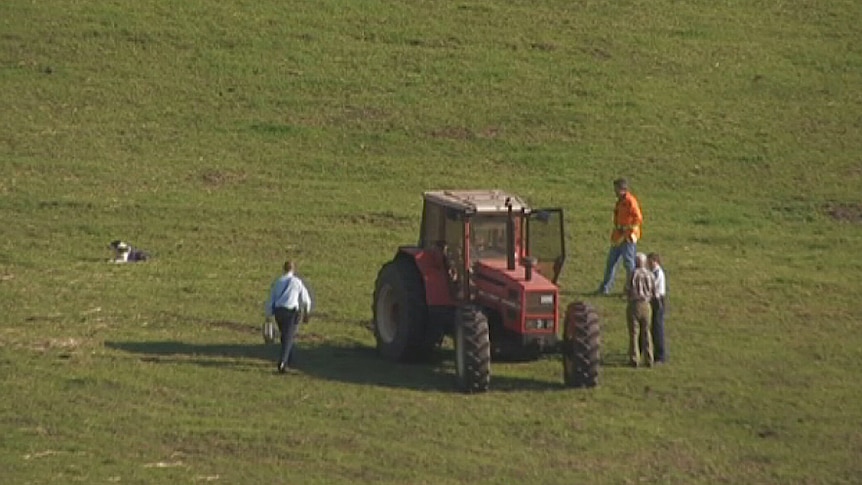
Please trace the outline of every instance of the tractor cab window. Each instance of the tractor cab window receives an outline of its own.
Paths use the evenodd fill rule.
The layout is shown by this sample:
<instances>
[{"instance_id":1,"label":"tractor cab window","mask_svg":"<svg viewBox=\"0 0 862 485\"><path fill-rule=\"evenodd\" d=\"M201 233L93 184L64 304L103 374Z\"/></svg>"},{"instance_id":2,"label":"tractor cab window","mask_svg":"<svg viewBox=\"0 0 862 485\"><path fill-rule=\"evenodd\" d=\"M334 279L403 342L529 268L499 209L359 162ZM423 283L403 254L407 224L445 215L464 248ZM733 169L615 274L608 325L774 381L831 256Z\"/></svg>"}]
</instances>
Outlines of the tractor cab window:
<instances>
[{"instance_id":1,"label":"tractor cab window","mask_svg":"<svg viewBox=\"0 0 862 485\"><path fill-rule=\"evenodd\" d=\"M506 216L478 216L472 219L470 227L470 248L471 260L488 259L506 259Z\"/></svg>"},{"instance_id":2,"label":"tractor cab window","mask_svg":"<svg viewBox=\"0 0 862 485\"><path fill-rule=\"evenodd\" d=\"M463 249L464 229L464 219L461 213L457 210L425 201L420 232L419 246L425 249L438 250L442 255L453 294L457 295L460 293L461 283L464 279L464 253Z\"/></svg>"},{"instance_id":3,"label":"tractor cab window","mask_svg":"<svg viewBox=\"0 0 862 485\"><path fill-rule=\"evenodd\" d=\"M420 240L419 245L427 249L440 244L445 238L445 226L446 212L445 208L438 205L430 204L426 202L424 207L422 225L420 231Z\"/></svg>"},{"instance_id":4,"label":"tractor cab window","mask_svg":"<svg viewBox=\"0 0 862 485\"><path fill-rule=\"evenodd\" d=\"M462 215L455 210L446 211L446 215L444 221L444 239L440 241L447 268L451 289L455 298L463 298L465 276L464 271L464 252L463 248L464 234L464 223Z\"/></svg>"}]
</instances>

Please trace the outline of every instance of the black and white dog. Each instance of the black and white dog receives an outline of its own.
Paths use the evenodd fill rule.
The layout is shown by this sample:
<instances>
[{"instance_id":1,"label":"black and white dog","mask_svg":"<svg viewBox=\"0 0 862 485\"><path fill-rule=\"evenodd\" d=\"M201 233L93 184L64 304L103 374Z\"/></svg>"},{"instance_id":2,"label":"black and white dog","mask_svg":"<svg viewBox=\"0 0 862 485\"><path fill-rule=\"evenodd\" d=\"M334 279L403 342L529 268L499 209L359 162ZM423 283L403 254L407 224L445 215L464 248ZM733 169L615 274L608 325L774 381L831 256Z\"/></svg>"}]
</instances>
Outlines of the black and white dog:
<instances>
[{"instance_id":1,"label":"black and white dog","mask_svg":"<svg viewBox=\"0 0 862 485\"><path fill-rule=\"evenodd\" d=\"M120 240L114 240L109 245L113 252L114 258L108 262L119 263L141 262L149 259L149 254L126 243Z\"/></svg>"}]
</instances>

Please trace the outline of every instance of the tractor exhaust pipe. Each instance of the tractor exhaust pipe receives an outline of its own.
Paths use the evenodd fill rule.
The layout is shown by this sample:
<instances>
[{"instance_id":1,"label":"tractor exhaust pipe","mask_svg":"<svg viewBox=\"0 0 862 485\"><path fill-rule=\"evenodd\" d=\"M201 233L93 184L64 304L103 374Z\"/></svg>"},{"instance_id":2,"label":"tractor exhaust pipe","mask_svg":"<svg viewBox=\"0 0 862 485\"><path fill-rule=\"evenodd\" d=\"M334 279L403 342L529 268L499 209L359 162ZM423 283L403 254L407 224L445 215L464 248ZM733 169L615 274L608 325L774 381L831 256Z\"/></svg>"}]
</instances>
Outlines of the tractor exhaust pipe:
<instances>
[{"instance_id":1,"label":"tractor exhaust pipe","mask_svg":"<svg viewBox=\"0 0 862 485\"><path fill-rule=\"evenodd\" d=\"M524 225L529 224L527 216L527 212L525 208L522 208L521 213L521 217L522 225L521 229L522 243L522 251L524 255L525 277L525 281L531 281L534 267L537 262L537 259L531 256L530 249L529 230L525 229Z\"/></svg>"},{"instance_id":2,"label":"tractor exhaust pipe","mask_svg":"<svg viewBox=\"0 0 862 485\"><path fill-rule=\"evenodd\" d=\"M505 203L507 210L506 234L507 234L506 248L507 258L507 269L512 271L516 268L515 259L515 226L511 199L507 196Z\"/></svg>"}]
</instances>

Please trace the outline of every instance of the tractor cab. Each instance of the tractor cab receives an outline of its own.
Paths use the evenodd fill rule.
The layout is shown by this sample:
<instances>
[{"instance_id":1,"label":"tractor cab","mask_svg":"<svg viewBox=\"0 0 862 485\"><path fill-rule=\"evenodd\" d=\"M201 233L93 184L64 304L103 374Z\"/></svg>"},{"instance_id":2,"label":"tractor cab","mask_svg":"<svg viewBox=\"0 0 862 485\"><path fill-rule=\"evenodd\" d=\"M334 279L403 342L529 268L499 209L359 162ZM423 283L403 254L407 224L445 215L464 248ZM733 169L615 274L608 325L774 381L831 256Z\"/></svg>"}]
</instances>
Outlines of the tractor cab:
<instances>
[{"instance_id":1,"label":"tractor cab","mask_svg":"<svg viewBox=\"0 0 862 485\"><path fill-rule=\"evenodd\" d=\"M462 301L475 299L476 282L472 279L477 275L502 270L523 272L523 281L531 281L535 272L555 286L565 261L565 245L562 209L532 210L520 197L498 190L485 191L431 191L424 194L423 214L418 247L428 251L441 250L451 279L458 284L452 284L452 299Z\"/></svg>"}]
</instances>

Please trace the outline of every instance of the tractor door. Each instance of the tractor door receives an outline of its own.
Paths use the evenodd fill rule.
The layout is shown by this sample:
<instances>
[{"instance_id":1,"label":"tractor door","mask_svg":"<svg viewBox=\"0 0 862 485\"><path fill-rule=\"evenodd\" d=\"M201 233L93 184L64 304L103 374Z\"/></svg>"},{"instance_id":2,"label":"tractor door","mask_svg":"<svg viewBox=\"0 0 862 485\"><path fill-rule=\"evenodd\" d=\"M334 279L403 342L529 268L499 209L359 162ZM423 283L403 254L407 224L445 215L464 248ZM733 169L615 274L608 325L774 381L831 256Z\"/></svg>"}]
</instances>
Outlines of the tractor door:
<instances>
[{"instance_id":1,"label":"tractor door","mask_svg":"<svg viewBox=\"0 0 862 485\"><path fill-rule=\"evenodd\" d=\"M529 215L527 236L530 256L536 258L539 272L544 276L552 280L556 284L562 269L566 254L565 249L565 238L563 220L563 210L559 208L533 210Z\"/></svg>"}]
</instances>

